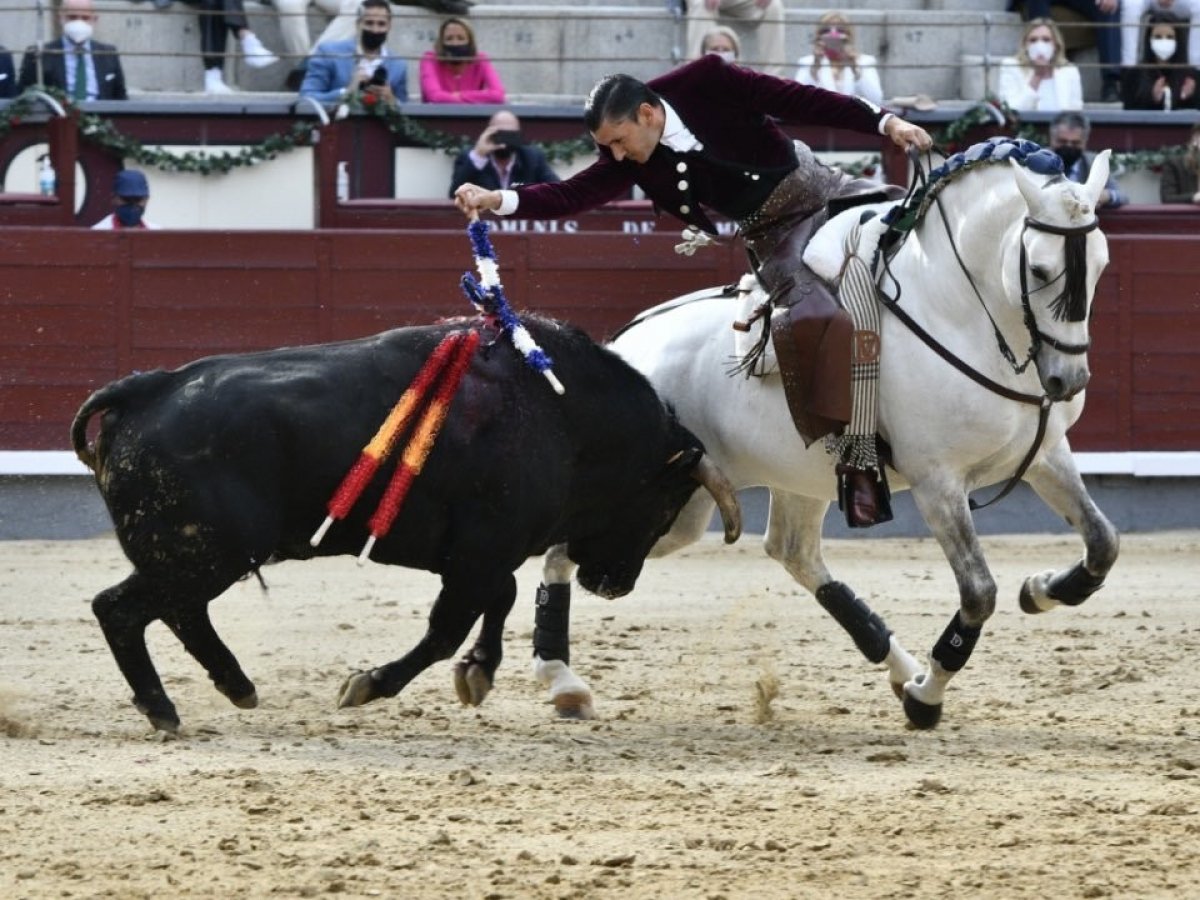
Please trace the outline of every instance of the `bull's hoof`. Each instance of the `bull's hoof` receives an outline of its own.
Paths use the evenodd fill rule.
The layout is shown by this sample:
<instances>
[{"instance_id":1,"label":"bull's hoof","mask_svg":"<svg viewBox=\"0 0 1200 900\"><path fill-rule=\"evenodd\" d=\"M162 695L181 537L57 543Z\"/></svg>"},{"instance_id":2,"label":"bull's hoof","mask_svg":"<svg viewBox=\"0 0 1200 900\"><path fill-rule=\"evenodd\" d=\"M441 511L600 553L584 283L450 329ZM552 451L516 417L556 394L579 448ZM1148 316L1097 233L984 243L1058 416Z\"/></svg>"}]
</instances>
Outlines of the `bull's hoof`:
<instances>
[{"instance_id":1,"label":"bull's hoof","mask_svg":"<svg viewBox=\"0 0 1200 900\"><path fill-rule=\"evenodd\" d=\"M490 692L492 688L492 680L483 667L476 663L463 660L454 665L453 675L455 689L459 700L463 705L479 706Z\"/></svg>"},{"instance_id":2,"label":"bull's hoof","mask_svg":"<svg viewBox=\"0 0 1200 900\"><path fill-rule=\"evenodd\" d=\"M942 712L942 704L933 705L924 703L905 691L902 698L904 711L909 722L914 728L925 730L932 729L939 723Z\"/></svg>"},{"instance_id":3,"label":"bull's hoof","mask_svg":"<svg viewBox=\"0 0 1200 900\"><path fill-rule=\"evenodd\" d=\"M575 692L565 692L554 696L553 703L557 714L559 718L574 720L594 720L596 717L590 694Z\"/></svg>"},{"instance_id":4,"label":"bull's hoof","mask_svg":"<svg viewBox=\"0 0 1200 900\"><path fill-rule=\"evenodd\" d=\"M152 701L144 702L135 696L132 700L133 704L140 712L146 716L154 729L173 734L177 733L181 723L173 704L164 696L159 696Z\"/></svg>"},{"instance_id":5,"label":"bull's hoof","mask_svg":"<svg viewBox=\"0 0 1200 900\"><path fill-rule=\"evenodd\" d=\"M377 697L376 683L369 672L359 672L350 676L344 681L339 693L338 702L338 708L356 707L366 704Z\"/></svg>"},{"instance_id":6,"label":"bull's hoof","mask_svg":"<svg viewBox=\"0 0 1200 900\"><path fill-rule=\"evenodd\" d=\"M248 694L238 697L229 697L230 701L237 707L241 709L255 709L258 705L257 692L253 691Z\"/></svg>"}]
</instances>

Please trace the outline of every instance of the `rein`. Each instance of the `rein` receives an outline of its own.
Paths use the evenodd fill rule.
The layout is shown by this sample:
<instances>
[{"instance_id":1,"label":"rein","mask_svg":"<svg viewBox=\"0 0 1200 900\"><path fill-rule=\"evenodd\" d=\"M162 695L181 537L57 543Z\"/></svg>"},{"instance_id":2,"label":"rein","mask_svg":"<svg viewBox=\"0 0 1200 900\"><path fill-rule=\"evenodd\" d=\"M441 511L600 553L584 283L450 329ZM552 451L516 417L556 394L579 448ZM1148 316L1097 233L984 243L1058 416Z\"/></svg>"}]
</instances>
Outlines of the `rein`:
<instances>
[{"instance_id":1,"label":"rein","mask_svg":"<svg viewBox=\"0 0 1200 900\"><path fill-rule=\"evenodd\" d=\"M1017 375L1023 373L1035 356L1040 344L1044 343L1058 351L1070 354L1084 354L1090 346L1090 340L1083 344L1067 344L1043 332L1038 326L1031 307L1027 276L1028 265L1024 239L1025 230L1032 229L1066 237L1068 241L1079 239L1099 227L1099 217L1082 226L1062 227L1043 222L1031 216L1025 218L1020 241L1020 285L1025 324L1032 340L1026 360L1019 364L995 322L969 270L962 259L952 235L940 196L932 198L938 208L949 243L958 264L992 325L999 350ZM881 287L877 287L877 293L882 303L916 336L946 362L981 386L1002 397L1039 408L1037 427L1033 442L1014 473L996 496L982 504L968 497L968 508L973 511L987 507L1007 496L1021 479L1035 458L1044 438L1049 414L1054 402L1048 395L1036 395L1015 390L990 379L954 354L921 326L899 305L900 285L885 261L885 268L897 291L895 297L889 296ZM918 178L924 183L925 177L916 158L914 182L909 191L911 197Z\"/></svg>"}]
</instances>

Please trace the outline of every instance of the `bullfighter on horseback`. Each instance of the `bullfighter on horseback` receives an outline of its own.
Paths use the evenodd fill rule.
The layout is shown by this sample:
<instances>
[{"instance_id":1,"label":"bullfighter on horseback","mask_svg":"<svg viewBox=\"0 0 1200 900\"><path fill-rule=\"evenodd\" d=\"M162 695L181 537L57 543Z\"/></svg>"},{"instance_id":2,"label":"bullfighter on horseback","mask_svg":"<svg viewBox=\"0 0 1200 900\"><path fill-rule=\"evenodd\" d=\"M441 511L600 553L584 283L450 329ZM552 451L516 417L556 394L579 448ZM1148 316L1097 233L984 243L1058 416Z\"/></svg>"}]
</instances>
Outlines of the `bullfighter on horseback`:
<instances>
[{"instance_id":1,"label":"bullfighter on horseback","mask_svg":"<svg viewBox=\"0 0 1200 900\"><path fill-rule=\"evenodd\" d=\"M932 140L925 130L860 99L761 74L707 55L646 83L620 73L601 78L585 102L584 121L598 146L599 160L565 181L494 192L466 183L455 193L456 206L469 215L485 210L534 218L555 218L579 213L623 197L636 183L656 205L701 233L717 234L706 208L737 222L752 266L777 309L788 311L772 318L772 338L784 375L785 392L795 425L807 445L842 428L850 419L850 372L853 325L824 282L809 270L801 258L809 237L827 217L829 205L884 199L885 187L853 179L823 165L785 134L779 124L832 126L885 135L902 148L929 149ZM876 472L842 469L860 526L873 524L885 501L877 492L886 490Z\"/></svg>"}]
</instances>

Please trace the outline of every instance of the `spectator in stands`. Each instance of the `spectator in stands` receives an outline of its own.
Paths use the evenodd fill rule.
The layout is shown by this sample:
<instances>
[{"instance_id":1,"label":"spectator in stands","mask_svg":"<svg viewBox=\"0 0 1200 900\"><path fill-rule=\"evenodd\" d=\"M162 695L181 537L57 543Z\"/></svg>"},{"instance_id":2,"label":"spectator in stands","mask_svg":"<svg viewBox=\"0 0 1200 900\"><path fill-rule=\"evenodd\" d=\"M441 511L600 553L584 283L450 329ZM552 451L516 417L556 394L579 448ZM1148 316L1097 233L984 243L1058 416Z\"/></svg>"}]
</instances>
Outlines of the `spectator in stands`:
<instances>
[{"instance_id":1,"label":"spectator in stands","mask_svg":"<svg viewBox=\"0 0 1200 900\"><path fill-rule=\"evenodd\" d=\"M1087 181L1096 153L1087 150L1087 143L1090 132L1090 123L1081 112L1063 112L1052 121L1049 131L1050 147L1063 161L1065 177L1081 184ZM1123 205L1129 201L1120 189L1115 177L1116 172L1112 172L1101 195L1099 206L1113 208Z\"/></svg>"},{"instance_id":2,"label":"spectator in stands","mask_svg":"<svg viewBox=\"0 0 1200 900\"><path fill-rule=\"evenodd\" d=\"M1026 25L1017 55L1001 61L998 90L1000 99L1014 110L1052 112L1083 109L1081 77L1078 68L1067 61L1062 36L1056 24L1051 19L1032 19Z\"/></svg>"},{"instance_id":3,"label":"spectator in stands","mask_svg":"<svg viewBox=\"0 0 1200 900\"><path fill-rule=\"evenodd\" d=\"M1142 24L1147 15L1166 14L1177 17L1181 21L1190 20L1187 60L1194 67L1200 64L1200 0L1122 0L1120 5L1121 29L1121 65L1124 70L1138 64L1143 41Z\"/></svg>"},{"instance_id":4,"label":"spectator in stands","mask_svg":"<svg viewBox=\"0 0 1200 900\"><path fill-rule=\"evenodd\" d=\"M727 26L715 26L704 34L700 46L700 56L711 53L719 56L729 63L737 62L740 56L740 42L735 31Z\"/></svg>"},{"instance_id":5,"label":"spectator in stands","mask_svg":"<svg viewBox=\"0 0 1200 900\"><path fill-rule=\"evenodd\" d=\"M1128 71L1123 87L1124 105L1125 109L1144 109L1167 110L1197 107L1197 71L1187 65L1187 27L1172 15L1152 14L1145 29L1141 65Z\"/></svg>"},{"instance_id":6,"label":"spectator in stands","mask_svg":"<svg viewBox=\"0 0 1200 900\"><path fill-rule=\"evenodd\" d=\"M202 56L205 69L204 92L211 94L230 94L234 92L223 80L223 69L225 53L226 32L233 34L239 40L245 64L253 68L264 68L277 62L278 58L265 47L249 27L245 14L243 0L187 0L199 8L199 24Z\"/></svg>"},{"instance_id":7,"label":"spectator in stands","mask_svg":"<svg viewBox=\"0 0 1200 900\"><path fill-rule=\"evenodd\" d=\"M300 94L326 104L363 93L372 95L379 101L394 105L407 99L407 68L404 61L390 55L386 43L391 23L391 8L386 0L362 0L358 14L358 38L321 44L309 59Z\"/></svg>"},{"instance_id":8,"label":"spectator in stands","mask_svg":"<svg viewBox=\"0 0 1200 900\"><path fill-rule=\"evenodd\" d=\"M813 53L800 58L795 78L802 84L813 85L844 94L861 97L877 105L883 103L883 93L876 67L876 57L858 52L854 38L854 31L845 16L837 12L827 12L820 17L814 36Z\"/></svg>"},{"instance_id":9,"label":"spectator in stands","mask_svg":"<svg viewBox=\"0 0 1200 900\"><path fill-rule=\"evenodd\" d=\"M687 31L686 44L689 53L696 53L700 48L703 35L721 20L731 20L754 25L757 55L752 59L768 73L783 77L786 71L785 32L785 12L782 0L687 0Z\"/></svg>"},{"instance_id":10,"label":"spectator in stands","mask_svg":"<svg viewBox=\"0 0 1200 900\"><path fill-rule=\"evenodd\" d=\"M1120 102L1121 35L1118 25L1120 20L1119 12L1120 0L1022 0L1010 0L1009 9L1023 5L1025 18L1029 20L1051 18L1051 4L1069 8L1094 23L1095 41L1101 66L1102 85L1101 102Z\"/></svg>"},{"instance_id":11,"label":"spectator in stands","mask_svg":"<svg viewBox=\"0 0 1200 900\"><path fill-rule=\"evenodd\" d=\"M275 8L279 15L279 25L284 54L291 68L289 75L289 88L296 89L300 88L305 70L305 60L313 47L308 25L307 12L310 5L331 17L336 17L340 14L349 13L350 23L355 20L360 0L273 0ZM349 37L354 32L348 31L345 36ZM333 40L322 35L324 41Z\"/></svg>"},{"instance_id":12,"label":"spectator in stands","mask_svg":"<svg viewBox=\"0 0 1200 900\"><path fill-rule=\"evenodd\" d=\"M469 182L491 190L502 190L520 184L555 182L560 180L557 174L551 169L543 151L539 148L525 144L521 137L519 119L510 110L500 110L491 116L487 125L472 148L464 151L456 158L449 192L451 199L459 186Z\"/></svg>"},{"instance_id":13,"label":"spectator in stands","mask_svg":"<svg viewBox=\"0 0 1200 900\"><path fill-rule=\"evenodd\" d=\"M120 230L132 228L149 229L157 229L159 226L145 219L144 214L149 198L149 189L147 180L140 170L124 169L117 172L114 181L112 202L114 211L91 227L96 230Z\"/></svg>"},{"instance_id":14,"label":"spectator in stands","mask_svg":"<svg viewBox=\"0 0 1200 900\"><path fill-rule=\"evenodd\" d=\"M91 40L97 19L92 0L63 0L58 16L63 36L44 45L41 57L41 84L61 90L77 101L96 100L127 100L126 84L117 49L112 45ZM39 83L38 52L34 45L25 50L17 90L22 91Z\"/></svg>"},{"instance_id":15,"label":"spectator in stands","mask_svg":"<svg viewBox=\"0 0 1200 900\"><path fill-rule=\"evenodd\" d=\"M12 55L4 46L0 44L0 100L17 96L17 78Z\"/></svg>"},{"instance_id":16,"label":"spectator in stands","mask_svg":"<svg viewBox=\"0 0 1200 900\"><path fill-rule=\"evenodd\" d=\"M506 95L502 82L492 66L486 53L478 50L474 32L464 20L452 16L442 22L432 50L426 51L420 60L420 78L422 101L432 103L504 103Z\"/></svg>"},{"instance_id":17,"label":"spectator in stands","mask_svg":"<svg viewBox=\"0 0 1200 900\"><path fill-rule=\"evenodd\" d=\"M1200 204L1200 179L1197 172L1200 167L1200 122L1192 126L1187 152L1182 157L1170 157L1165 160L1160 182L1160 201L1166 203Z\"/></svg>"}]
</instances>

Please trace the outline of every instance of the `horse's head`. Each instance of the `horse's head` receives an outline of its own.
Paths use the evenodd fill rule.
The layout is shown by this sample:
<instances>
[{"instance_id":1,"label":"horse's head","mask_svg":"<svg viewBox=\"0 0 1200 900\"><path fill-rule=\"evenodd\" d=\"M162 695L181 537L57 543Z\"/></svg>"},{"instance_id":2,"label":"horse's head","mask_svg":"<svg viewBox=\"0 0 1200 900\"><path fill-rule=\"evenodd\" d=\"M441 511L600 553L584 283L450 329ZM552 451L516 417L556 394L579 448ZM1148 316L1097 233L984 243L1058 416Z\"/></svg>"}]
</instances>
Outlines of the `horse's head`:
<instances>
[{"instance_id":1,"label":"horse's head","mask_svg":"<svg viewBox=\"0 0 1200 900\"><path fill-rule=\"evenodd\" d=\"M1043 389L1054 400L1068 400L1084 389L1090 377L1087 361L1089 313L1097 282L1108 262L1107 241L1099 230L1096 211L1109 176L1109 150L1096 155L1086 184L1078 184L1058 175L1048 177L1034 175L1015 161L1011 163L1019 190L1028 209L1021 235L1020 283L1025 317L1034 345L1034 360Z\"/></svg>"}]
</instances>

